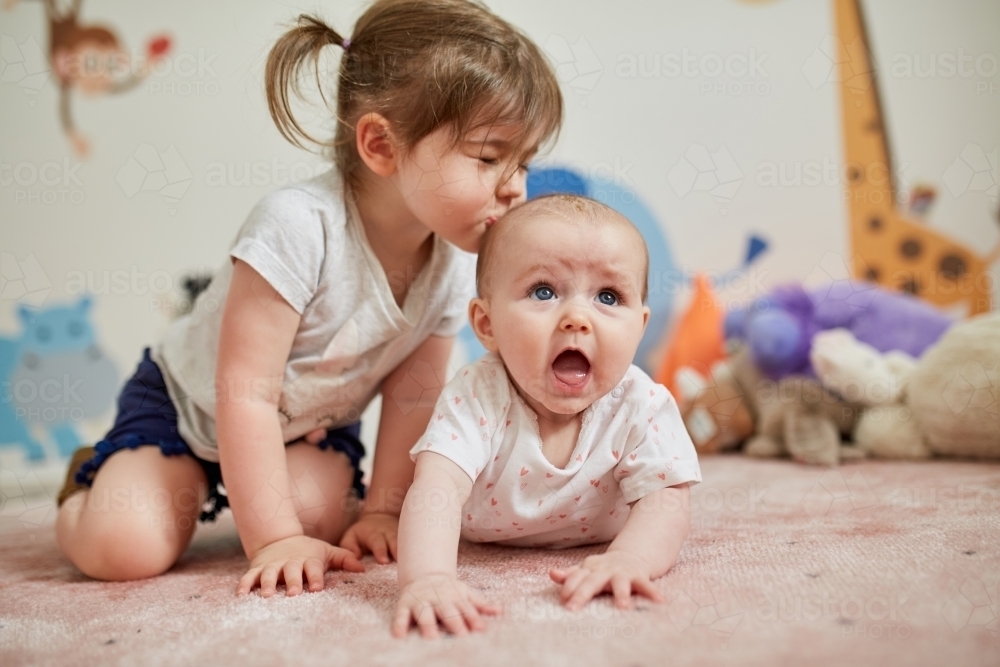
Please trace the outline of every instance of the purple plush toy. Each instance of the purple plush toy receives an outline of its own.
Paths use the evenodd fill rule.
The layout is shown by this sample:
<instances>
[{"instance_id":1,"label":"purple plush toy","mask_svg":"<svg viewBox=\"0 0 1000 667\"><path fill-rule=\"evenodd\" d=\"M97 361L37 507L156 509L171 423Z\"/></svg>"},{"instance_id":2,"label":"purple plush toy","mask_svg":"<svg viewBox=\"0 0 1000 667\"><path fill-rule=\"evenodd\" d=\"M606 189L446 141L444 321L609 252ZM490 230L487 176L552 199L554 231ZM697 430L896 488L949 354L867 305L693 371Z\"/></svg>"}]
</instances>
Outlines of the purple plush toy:
<instances>
[{"instance_id":1,"label":"purple plush toy","mask_svg":"<svg viewBox=\"0 0 1000 667\"><path fill-rule=\"evenodd\" d=\"M919 358L926 348L937 341L954 322L934 307L912 296L888 291L869 283L849 281L839 281L809 292L797 285L779 287L769 295L756 300L748 308L727 313L725 324L725 337L744 340L749 347L751 355L762 372L775 379L795 374L814 376L809 357L813 336L820 331L837 328L847 329L859 340L882 352L899 350Z\"/></svg>"}]
</instances>

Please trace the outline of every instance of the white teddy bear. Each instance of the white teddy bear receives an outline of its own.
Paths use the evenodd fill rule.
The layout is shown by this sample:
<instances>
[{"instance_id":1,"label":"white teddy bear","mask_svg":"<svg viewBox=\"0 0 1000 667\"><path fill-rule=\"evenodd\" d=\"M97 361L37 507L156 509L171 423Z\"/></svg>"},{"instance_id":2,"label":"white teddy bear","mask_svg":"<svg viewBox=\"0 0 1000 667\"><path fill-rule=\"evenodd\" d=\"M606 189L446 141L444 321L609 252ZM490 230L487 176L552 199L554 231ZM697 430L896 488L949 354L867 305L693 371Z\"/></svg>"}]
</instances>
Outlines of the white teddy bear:
<instances>
[{"instance_id":1,"label":"white teddy bear","mask_svg":"<svg viewBox=\"0 0 1000 667\"><path fill-rule=\"evenodd\" d=\"M892 352L884 355L856 340L847 331L828 331L815 336L811 357L817 376L828 390L867 406L858 420L853 435L856 445L871 457L915 459L939 456L1000 460L1000 312L979 315L956 323L917 360Z\"/></svg>"},{"instance_id":2,"label":"white teddy bear","mask_svg":"<svg viewBox=\"0 0 1000 667\"><path fill-rule=\"evenodd\" d=\"M867 455L882 458L912 459L929 457L931 453L917 423L906 404L906 390L907 384L918 363L915 358L903 352L893 351L883 354L871 346L858 340L847 329L833 329L816 334L810 353L813 368L824 387L848 401L865 406L853 432L854 444Z\"/></svg>"}]
</instances>

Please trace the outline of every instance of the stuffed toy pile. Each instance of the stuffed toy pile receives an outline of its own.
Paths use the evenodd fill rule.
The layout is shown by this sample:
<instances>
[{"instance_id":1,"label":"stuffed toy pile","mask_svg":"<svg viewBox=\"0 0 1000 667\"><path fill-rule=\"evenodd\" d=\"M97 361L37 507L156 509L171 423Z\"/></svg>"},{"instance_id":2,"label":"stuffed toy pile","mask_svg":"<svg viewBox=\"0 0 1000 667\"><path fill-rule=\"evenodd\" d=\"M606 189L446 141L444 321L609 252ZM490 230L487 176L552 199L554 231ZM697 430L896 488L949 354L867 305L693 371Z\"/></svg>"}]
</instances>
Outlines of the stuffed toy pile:
<instances>
[{"instance_id":1,"label":"stuffed toy pile","mask_svg":"<svg viewBox=\"0 0 1000 667\"><path fill-rule=\"evenodd\" d=\"M842 281L809 292L798 286L783 287L743 309L730 311L725 317L725 335L734 353L711 366L707 373L688 367L677 371L676 382L684 419L700 454L741 447L747 455L766 457L787 455L804 464L832 465L860 457L919 459L935 456L1000 459L1000 377L1000 314L987 314L955 323L935 308L911 296L894 293L866 283Z\"/></svg>"}]
</instances>

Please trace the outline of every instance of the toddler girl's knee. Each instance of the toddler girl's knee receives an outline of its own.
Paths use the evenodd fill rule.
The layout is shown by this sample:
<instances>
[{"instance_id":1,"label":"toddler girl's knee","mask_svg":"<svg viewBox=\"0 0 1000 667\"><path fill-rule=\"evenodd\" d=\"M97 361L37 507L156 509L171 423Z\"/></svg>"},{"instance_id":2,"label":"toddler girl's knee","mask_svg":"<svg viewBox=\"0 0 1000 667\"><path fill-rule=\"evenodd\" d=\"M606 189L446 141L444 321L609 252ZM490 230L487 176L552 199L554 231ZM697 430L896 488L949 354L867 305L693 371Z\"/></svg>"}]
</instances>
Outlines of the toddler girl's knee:
<instances>
[{"instance_id":1,"label":"toddler girl's knee","mask_svg":"<svg viewBox=\"0 0 1000 667\"><path fill-rule=\"evenodd\" d=\"M88 535L78 535L80 543L72 546L66 550L69 557L83 573L93 578L108 581L126 581L157 576L167 571L176 561L185 545L178 546L177 540L167 539L163 532L137 521L127 519L111 525L96 526Z\"/></svg>"}]
</instances>

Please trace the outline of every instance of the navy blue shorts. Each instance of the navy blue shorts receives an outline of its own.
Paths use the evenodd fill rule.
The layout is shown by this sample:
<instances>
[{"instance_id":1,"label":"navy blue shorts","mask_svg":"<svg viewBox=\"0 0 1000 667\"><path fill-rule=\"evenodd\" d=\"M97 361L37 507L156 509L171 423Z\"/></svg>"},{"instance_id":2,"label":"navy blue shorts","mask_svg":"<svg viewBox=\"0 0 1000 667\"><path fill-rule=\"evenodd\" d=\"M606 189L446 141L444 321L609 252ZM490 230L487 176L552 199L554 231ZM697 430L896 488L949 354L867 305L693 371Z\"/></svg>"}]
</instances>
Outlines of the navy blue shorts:
<instances>
[{"instance_id":1,"label":"navy blue shorts","mask_svg":"<svg viewBox=\"0 0 1000 667\"><path fill-rule=\"evenodd\" d=\"M96 453L94 457L81 465L75 476L75 482L91 486L99 467L114 453L125 448L133 449L146 445L158 445L165 456L190 455L200 464L207 477L209 491L207 500L200 516L201 521L214 520L218 512L229 505L224 490L220 464L197 457L178 433L176 408L169 397L160 369L150 357L150 351L147 347L135 373L125 384L118 398L118 410L113 426L103 439L95 445ZM361 422L356 422L345 427L327 430L327 436L317 445L321 450L331 449L347 455L354 469L353 487L359 498L364 498L365 493L360 466L365 450L359 439Z\"/></svg>"}]
</instances>

